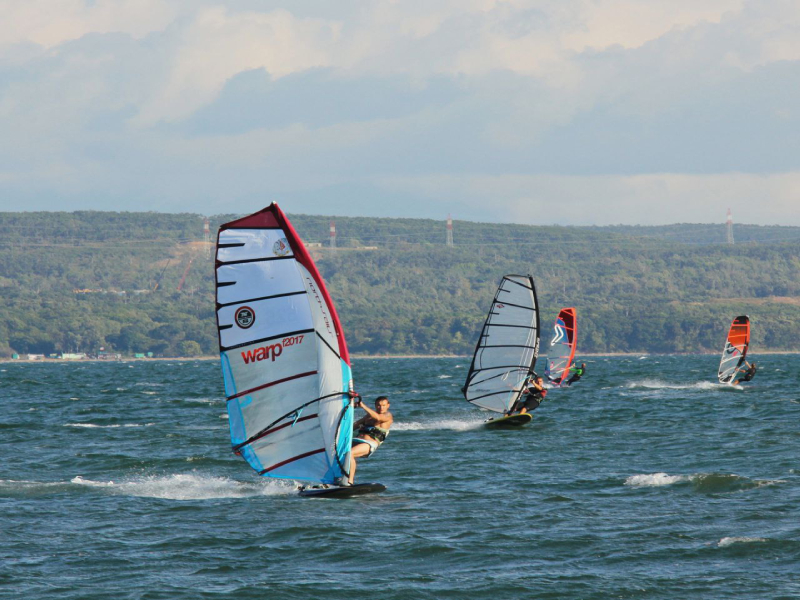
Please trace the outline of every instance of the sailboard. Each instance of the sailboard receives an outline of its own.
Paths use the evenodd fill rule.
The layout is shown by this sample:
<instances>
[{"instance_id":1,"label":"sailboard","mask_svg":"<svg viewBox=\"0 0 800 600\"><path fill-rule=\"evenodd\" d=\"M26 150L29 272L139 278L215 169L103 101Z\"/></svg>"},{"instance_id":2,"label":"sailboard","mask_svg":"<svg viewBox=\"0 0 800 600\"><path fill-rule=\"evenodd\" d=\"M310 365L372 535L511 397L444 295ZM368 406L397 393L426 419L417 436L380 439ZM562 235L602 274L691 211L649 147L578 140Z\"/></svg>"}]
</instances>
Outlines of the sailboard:
<instances>
[{"instance_id":1,"label":"sailboard","mask_svg":"<svg viewBox=\"0 0 800 600\"><path fill-rule=\"evenodd\" d=\"M554 333L549 345L547 355L547 363L545 374L550 382L559 387L569 375L569 371L575 356L577 337L577 324L575 308L562 308L555 321Z\"/></svg>"},{"instance_id":2,"label":"sailboard","mask_svg":"<svg viewBox=\"0 0 800 600\"><path fill-rule=\"evenodd\" d=\"M744 364L750 341L750 321L747 315L735 317L730 327L719 365L718 378L720 383L732 383L735 379L739 368Z\"/></svg>"},{"instance_id":3,"label":"sailboard","mask_svg":"<svg viewBox=\"0 0 800 600\"><path fill-rule=\"evenodd\" d=\"M529 373L533 371L539 350L539 310L533 278L529 275L505 275L501 281L480 334L463 390L466 400L478 406L495 412L506 413L511 409L519 398Z\"/></svg>"},{"instance_id":4,"label":"sailboard","mask_svg":"<svg viewBox=\"0 0 800 600\"><path fill-rule=\"evenodd\" d=\"M363 483L342 487L324 487L318 486L302 488L299 492L300 496L312 497L335 498L348 498L361 495L373 493L378 493L386 490L384 485L377 483Z\"/></svg>"},{"instance_id":5,"label":"sailboard","mask_svg":"<svg viewBox=\"0 0 800 600\"><path fill-rule=\"evenodd\" d=\"M308 251L281 209L274 203L259 212L221 225L218 235L216 254L216 310L221 361L229 420L232 448L261 476L331 485L340 477L349 475L354 406L349 393L353 388L351 365L344 334L330 295Z\"/></svg>"},{"instance_id":6,"label":"sailboard","mask_svg":"<svg viewBox=\"0 0 800 600\"><path fill-rule=\"evenodd\" d=\"M532 421L532 414L528 412L523 414L513 414L491 419L485 422L485 427L492 429L498 429L517 428L526 425Z\"/></svg>"}]
</instances>

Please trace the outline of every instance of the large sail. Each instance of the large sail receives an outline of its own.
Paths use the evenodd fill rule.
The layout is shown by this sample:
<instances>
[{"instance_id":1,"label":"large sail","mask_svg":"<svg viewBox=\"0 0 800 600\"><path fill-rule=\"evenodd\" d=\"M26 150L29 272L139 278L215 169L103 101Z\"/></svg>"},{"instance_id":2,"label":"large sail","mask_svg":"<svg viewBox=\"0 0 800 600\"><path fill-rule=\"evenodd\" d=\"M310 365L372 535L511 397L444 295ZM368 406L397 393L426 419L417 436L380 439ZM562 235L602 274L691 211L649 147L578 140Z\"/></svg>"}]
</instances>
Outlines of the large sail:
<instances>
[{"instance_id":1,"label":"large sail","mask_svg":"<svg viewBox=\"0 0 800 600\"><path fill-rule=\"evenodd\" d=\"M534 368L539 346L539 314L534 282L531 276L507 275L502 279L481 332L463 391L467 400L483 408L502 413L509 411L519 397L527 375Z\"/></svg>"},{"instance_id":2,"label":"large sail","mask_svg":"<svg viewBox=\"0 0 800 600\"><path fill-rule=\"evenodd\" d=\"M331 483L349 470L353 409L348 393L352 388L352 378L348 351L338 317L322 279L304 245L282 211L274 203L257 213L222 225L218 233L216 260L216 308L221 358L233 450L243 457L261 476Z\"/></svg>"},{"instance_id":3,"label":"large sail","mask_svg":"<svg viewBox=\"0 0 800 600\"><path fill-rule=\"evenodd\" d=\"M577 329L576 312L574 308L562 308L555 321L554 334L548 349L547 362L545 373L549 380L556 385L561 385L567 377L575 355L577 338Z\"/></svg>"},{"instance_id":4,"label":"large sail","mask_svg":"<svg viewBox=\"0 0 800 600\"><path fill-rule=\"evenodd\" d=\"M750 324L749 317L745 315L736 317L733 321L729 331L719 366L718 376L720 383L728 383L734 380L738 369L744 363L750 340Z\"/></svg>"}]
</instances>

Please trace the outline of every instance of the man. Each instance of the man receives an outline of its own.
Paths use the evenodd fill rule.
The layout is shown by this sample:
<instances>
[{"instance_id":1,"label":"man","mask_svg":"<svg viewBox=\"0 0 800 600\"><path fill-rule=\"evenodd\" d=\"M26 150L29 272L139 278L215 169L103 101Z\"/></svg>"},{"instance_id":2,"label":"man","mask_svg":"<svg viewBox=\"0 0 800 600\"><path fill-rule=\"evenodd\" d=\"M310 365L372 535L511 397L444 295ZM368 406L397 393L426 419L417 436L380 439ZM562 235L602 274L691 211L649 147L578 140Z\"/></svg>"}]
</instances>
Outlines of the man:
<instances>
[{"instance_id":1,"label":"man","mask_svg":"<svg viewBox=\"0 0 800 600\"><path fill-rule=\"evenodd\" d=\"M756 363L752 363L752 365L745 360L743 364L747 366L747 370L741 369L738 370L745 373L741 380L734 381L732 385L736 385L741 382L747 382L751 381L755 374L757 370Z\"/></svg>"},{"instance_id":2,"label":"man","mask_svg":"<svg viewBox=\"0 0 800 600\"><path fill-rule=\"evenodd\" d=\"M529 379L530 383L526 382L522 393L519 399L512 408L509 414L516 412L523 414L536 409L544 399L548 391L544 387L544 382L542 376L534 375L532 381Z\"/></svg>"},{"instance_id":3,"label":"man","mask_svg":"<svg viewBox=\"0 0 800 600\"><path fill-rule=\"evenodd\" d=\"M567 386L571 386L572 383L576 382L581 379L581 378L585 373L586 366L585 363L581 363L580 367L574 365L569 369L574 373L570 379L566 383Z\"/></svg>"},{"instance_id":4,"label":"man","mask_svg":"<svg viewBox=\"0 0 800 600\"><path fill-rule=\"evenodd\" d=\"M355 436L352 443L350 471L346 485L353 485L357 465L355 459L370 456L382 443L385 439L393 422L393 417L389 410L390 404L386 396L378 396L375 401L375 411L362 403L360 396L356 400L355 407L364 409L367 414L354 423Z\"/></svg>"}]
</instances>

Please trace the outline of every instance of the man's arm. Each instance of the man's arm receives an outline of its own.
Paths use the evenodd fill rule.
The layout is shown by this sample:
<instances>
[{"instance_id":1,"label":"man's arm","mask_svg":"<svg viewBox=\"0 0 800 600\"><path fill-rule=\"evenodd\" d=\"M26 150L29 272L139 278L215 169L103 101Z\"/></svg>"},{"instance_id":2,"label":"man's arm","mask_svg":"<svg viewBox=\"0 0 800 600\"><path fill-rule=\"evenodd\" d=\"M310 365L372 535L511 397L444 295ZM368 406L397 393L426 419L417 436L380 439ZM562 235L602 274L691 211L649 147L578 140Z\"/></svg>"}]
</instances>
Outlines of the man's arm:
<instances>
[{"instance_id":1,"label":"man's arm","mask_svg":"<svg viewBox=\"0 0 800 600\"><path fill-rule=\"evenodd\" d=\"M367 415L379 423L391 423L392 419L388 414L381 415L361 402L360 407L366 411Z\"/></svg>"}]
</instances>

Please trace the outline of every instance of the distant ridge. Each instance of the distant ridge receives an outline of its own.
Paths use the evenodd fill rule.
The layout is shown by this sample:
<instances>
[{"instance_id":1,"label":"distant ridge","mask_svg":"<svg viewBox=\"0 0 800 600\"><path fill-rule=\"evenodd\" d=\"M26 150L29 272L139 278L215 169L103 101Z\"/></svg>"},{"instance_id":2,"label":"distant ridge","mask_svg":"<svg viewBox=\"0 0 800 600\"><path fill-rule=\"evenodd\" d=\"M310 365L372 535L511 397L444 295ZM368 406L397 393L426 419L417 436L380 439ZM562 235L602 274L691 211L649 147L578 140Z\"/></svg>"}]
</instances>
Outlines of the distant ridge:
<instances>
[{"instance_id":1,"label":"distant ridge","mask_svg":"<svg viewBox=\"0 0 800 600\"><path fill-rule=\"evenodd\" d=\"M540 298L543 322L552 322L560 306L576 306L582 317L578 357L584 352L680 352L717 351L733 315L749 314L753 322L753 351L800 350L800 227L736 225L736 245L726 245L724 225L699 225L579 227L511 225L454 221L454 247L446 247L445 221L335 216L339 250L327 249L331 216L290 214L298 232L311 249L339 309L352 351L360 355L469 354L500 276L507 271L533 275ZM188 356L214 353L216 336L213 306L213 268L202 240L203 217L195 214L133 213L82 211L69 213L19 212L0 215L0 357L13 353L98 352L100 348L131 354L151 351L160 356ZM212 238L219 224L238 215L211 216ZM181 293L176 289L185 275Z\"/></svg>"}]
</instances>

